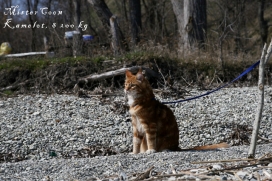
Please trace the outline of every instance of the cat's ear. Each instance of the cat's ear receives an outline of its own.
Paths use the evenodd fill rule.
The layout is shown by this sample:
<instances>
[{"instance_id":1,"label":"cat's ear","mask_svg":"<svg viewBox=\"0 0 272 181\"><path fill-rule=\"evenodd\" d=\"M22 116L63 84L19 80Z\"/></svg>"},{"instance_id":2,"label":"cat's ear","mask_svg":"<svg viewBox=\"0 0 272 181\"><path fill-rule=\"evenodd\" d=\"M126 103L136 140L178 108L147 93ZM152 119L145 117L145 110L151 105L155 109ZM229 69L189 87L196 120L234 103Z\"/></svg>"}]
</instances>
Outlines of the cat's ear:
<instances>
[{"instance_id":1,"label":"cat's ear","mask_svg":"<svg viewBox=\"0 0 272 181\"><path fill-rule=\"evenodd\" d=\"M126 70L126 77L131 77L133 74L128 70Z\"/></svg>"},{"instance_id":2,"label":"cat's ear","mask_svg":"<svg viewBox=\"0 0 272 181\"><path fill-rule=\"evenodd\" d=\"M141 82L143 81L144 77L143 72L142 74L142 69L141 67L136 75L137 80Z\"/></svg>"}]
</instances>

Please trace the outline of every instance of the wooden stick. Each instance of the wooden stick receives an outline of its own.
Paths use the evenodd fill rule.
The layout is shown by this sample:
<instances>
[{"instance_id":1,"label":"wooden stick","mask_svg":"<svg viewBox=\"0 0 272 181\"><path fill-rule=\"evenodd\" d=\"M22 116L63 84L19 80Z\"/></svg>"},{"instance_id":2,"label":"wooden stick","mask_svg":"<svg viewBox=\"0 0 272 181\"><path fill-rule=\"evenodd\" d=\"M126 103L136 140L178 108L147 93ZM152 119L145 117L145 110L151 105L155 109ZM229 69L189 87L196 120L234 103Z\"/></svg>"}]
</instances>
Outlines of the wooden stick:
<instances>
[{"instance_id":1,"label":"wooden stick","mask_svg":"<svg viewBox=\"0 0 272 181\"><path fill-rule=\"evenodd\" d=\"M260 136L259 134L258 137L259 138L266 141L271 142L272 142L272 140L270 139L265 138Z\"/></svg>"},{"instance_id":2,"label":"wooden stick","mask_svg":"<svg viewBox=\"0 0 272 181\"><path fill-rule=\"evenodd\" d=\"M141 174L132 181L137 181L145 179L148 177L152 169L153 171L154 167L153 165L152 167L151 167L148 169L142 174Z\"/></svg>"},{"instance_id":3,"label":"wooden stick","mask_svg":"<svg viewBox=\"0 0 272 181\"><path fill-rule=\"evenodd\" d=\"M248 154L248 158L254 158L255 156L256 147L258 134L261 120L262 116L263 107L264 103L264 77L265 65L267 62L272 52L272 38L268 49L266 52L266 44L265 44L263 49L262 54L260 61L259 68L259 75L258 86L259 90L258 91L259 103L258 105L254 123L253 126L252 136L249 150Z\"/></svg>"},{"instance_id":4,"label":"wooden stick","mask_svg":"<svg viewBox=\"0 0 272 181\"><path fill-rule=\"evenodd\" d=\"M271 154L269 152L265 154L257 159L259 161L263 159L268 155Z\"/></svg>"},{"instance_id":5,"label":"wooden stick","mask_svg":"<svg viewBox=\"0 0 272 181\"><path fill-rule=\"evenodd\" d=\"M267 50L267 52L265 58L265 65L268 61L270 56L271 56L272 50L272 38L269 46Z\"/></svg>"},{"instance_id":6,"label":"wooden stick","mask_svg":"<svg viewBox=\"0 0 272 181\"><path fill-rule=\"evenodd\" d=\"M268 176L268 180L272 180L272 175L265 170L263 170L264 176L265 174L267 178Z\"/></svg>"},{"instance_id":7,"label":"wooden stick","mask_svg":"<svg viewBox=\"0 0 272 181\"><path fill-rule=\"evenodd\" d=\"M223 160L217 160L205 161L195 162L191 162L191 164L200 164L211 163L226 162L232 162L247 161L253 161L257 159L248 158L244 158L246 159L240 158L242 159L237 159Z\"/></svg>"},{"instance_id":8,"label":"wooden stick","mask_svg":"<svg viewBox=\"0 0 272 181\"><path fill-rule=\"evenodd\" d=\"M240 181L244 181L239 177L239 174L238 176L236 171L235 176L235 177L239 179Z\"/></svg>"},{"instance_id":9,"label":"wooden stick","mask_svg":"<svg viewBox=\"0 0 272 181\"><path fill-rule=\"evenodd\" d=\"M156 175L156 177L160 178L167 177L171 177L176 176L177 177L187 175L189 174L184 173L180 173L178 174L172 174L160 175ZM203 175L202 176L202 172L201 174L191 174L192 176L197 177L205 178L210 179L215 178L213 176Z\"/></svg>"}]
</instances>

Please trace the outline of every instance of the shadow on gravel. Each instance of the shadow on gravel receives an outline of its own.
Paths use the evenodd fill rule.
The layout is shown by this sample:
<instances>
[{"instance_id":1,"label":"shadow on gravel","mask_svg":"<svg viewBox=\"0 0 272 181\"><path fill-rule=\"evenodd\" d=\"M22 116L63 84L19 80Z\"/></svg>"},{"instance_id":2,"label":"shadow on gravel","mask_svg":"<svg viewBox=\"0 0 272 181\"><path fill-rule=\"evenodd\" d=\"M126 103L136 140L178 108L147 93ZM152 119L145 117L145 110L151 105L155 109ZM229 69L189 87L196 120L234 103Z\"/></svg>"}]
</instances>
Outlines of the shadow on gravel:
<instances>
[{"instance_id":1,"label":"shadow on gravel","mask_svg":"<svg viewBox=\"0 0 272 181\"><path fill-rule=\"evenodd\" d=\"M24 156L16 155L12 153L0 153L0 163L7 162L17 162L25 160L26 160L28 159Z\"/></svg>"},{"instance_id":2,"label":"shadow on gravel","mask_svg":"<svg viewBox=\"0 0 272 181\"><path fill-rule=\"evenodd\" d=\"M91 158L97 156L106 156L115 155L119 153L111 147L102 146L94 145L96 146L92 146L80 149L80 150L65 153L61 156L64 158Z\"/></svg>"},{"instance_id":3,"label":"shadow on gravel","mask_svg":"<svg viewBox=\"0 0 272 181\"><path fill-rule=\"evenodd\" d=\"M58 157L67 159L74 158L91 158L97 156L106 156L115 155L119 153L114 149L110 147L98 145L93 145L95 146L91 146L87 147L74 151L67 152L63 153L57 152L53 150L48 151L48 157ZM26 154L25 156L19 155L17 155L13 153L1 153L0 156L0 163L7 162L18 162L22 161L30 159L29 158ZM124 151L125 152L129 150Z\"/></svg>"}]
</instances>

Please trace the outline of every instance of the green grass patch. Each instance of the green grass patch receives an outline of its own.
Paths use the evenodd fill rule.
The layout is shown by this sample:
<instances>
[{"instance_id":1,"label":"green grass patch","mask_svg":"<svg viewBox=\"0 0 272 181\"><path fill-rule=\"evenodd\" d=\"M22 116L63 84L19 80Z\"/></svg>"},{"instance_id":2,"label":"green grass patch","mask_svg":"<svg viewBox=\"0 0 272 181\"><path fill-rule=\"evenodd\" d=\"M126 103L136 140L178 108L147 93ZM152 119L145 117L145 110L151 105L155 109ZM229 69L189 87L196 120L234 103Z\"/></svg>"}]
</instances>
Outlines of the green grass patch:
<instances>
[{"instance_id":1,"label":"green grass patch","mask_svg":"<svg viewBox=\"0 0 272 181\"><path fill-rule=\"evenodd\" d=\"M14 92L10 90L6 90L2 92L4 93L3 94L7 95L8 96L14 95L13 94Z\"/></svg>"}]
</instances>

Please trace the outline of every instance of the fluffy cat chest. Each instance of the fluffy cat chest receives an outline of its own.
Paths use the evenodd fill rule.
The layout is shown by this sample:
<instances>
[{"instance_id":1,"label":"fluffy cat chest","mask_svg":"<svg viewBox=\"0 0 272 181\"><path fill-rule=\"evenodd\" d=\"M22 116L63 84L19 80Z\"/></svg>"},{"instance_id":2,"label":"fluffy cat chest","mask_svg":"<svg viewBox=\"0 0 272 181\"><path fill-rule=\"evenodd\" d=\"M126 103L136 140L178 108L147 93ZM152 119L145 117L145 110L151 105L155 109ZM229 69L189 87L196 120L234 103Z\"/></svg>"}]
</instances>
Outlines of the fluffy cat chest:
<instances>
[{"instance_id":1,"label":"fluffy cat chest","mask_svg":"<svg viewBox=\"0 0 272 181\"><path fill-rule=\"evenodd\" d=\"M128 102L129 106L132 106L134 104L135 100L134 101L134 96L130 95L126 96L128 97Z\"/></svg>"},{"instance_id":2,"label":"fluffy cat chest","mask_svg":"<svg viewBox=\"0 0 272 181\"><path fill-rule=\"evenodd\" d=\"M139 133L143 135L145 131L144 130L143 126L140 121L138 117L136 115L136 127Z\"/></svg>"},{"instance_id":3,"label":"fluffy cat chest","mask_svg":"<svg viewBox=\"0 0 272 181\"><path fill-rule=\"evenodd\" d=\"M134 115L133 117L134 117L133 121L133 125L137 130L139 134L143 136L145 133L143 126L141 123L141 122L138 116Z\"/></svg>"}]
</instances>

